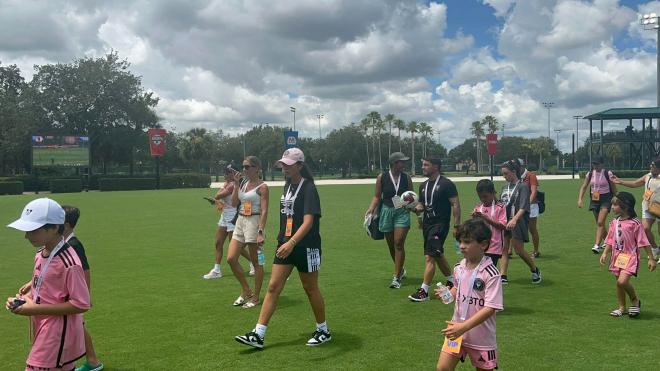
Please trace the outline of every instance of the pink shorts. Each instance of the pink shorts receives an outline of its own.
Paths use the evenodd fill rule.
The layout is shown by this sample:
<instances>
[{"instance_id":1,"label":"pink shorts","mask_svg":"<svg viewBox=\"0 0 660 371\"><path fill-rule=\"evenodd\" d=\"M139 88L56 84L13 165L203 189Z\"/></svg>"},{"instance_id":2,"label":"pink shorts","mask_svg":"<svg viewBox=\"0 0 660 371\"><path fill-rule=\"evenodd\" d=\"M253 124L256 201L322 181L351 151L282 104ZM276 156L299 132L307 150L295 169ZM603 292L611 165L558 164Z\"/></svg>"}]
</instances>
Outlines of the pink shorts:
<instances>
[{"instance_id":1,"label":"pink shorts","mask_svg":"<svg viewBox=\"0 0 660 371\"><path fill-rule=\"evenodd\" d=\"M455 357L460 357L461 362L465 362L466 355L469 356L472 365L476 368L484 369L488 370L497 369L497 349L489 350L480 350L472 348L467 347L463 345L461 348L460 353L458 354L447 352L443 352Z\"/></svg>"}]
</instances>

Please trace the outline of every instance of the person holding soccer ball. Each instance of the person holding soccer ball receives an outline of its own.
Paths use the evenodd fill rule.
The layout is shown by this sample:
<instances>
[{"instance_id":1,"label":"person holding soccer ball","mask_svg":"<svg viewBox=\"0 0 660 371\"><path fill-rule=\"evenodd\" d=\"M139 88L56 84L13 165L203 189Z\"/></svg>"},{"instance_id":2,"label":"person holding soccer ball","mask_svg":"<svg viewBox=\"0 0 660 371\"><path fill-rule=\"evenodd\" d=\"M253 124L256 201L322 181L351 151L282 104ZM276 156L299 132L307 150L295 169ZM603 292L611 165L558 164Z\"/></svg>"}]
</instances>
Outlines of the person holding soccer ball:
<instances>
[{"instance_id":1,"label":"person holding soccer ball","mask_svg":"<svg viewBox=\"0 0 660 371\"><path fill-rule=\"evenodd\" d=\"M386 173L382 173L377 177L374 197L365 214L376 214L380 204L379 223L379 230L384 233L392 260L394 264L394 274L389 287L398 290L401 286L401 281L406 275L404 266L405 258L405 242L410 226L410 213L404 206L404 202L401 197L403 193L413 189L413 183L411 177L404 172L406 162L411 159L400 152L393 152L389 158L390 170Z\"/></svg>"},{"instance_id":2,"label":"person holding soccer ball","mask_svg":"<svg viewBox=\"0 0 660 371\"><path fill-rule=\"evenodd\" d=\"M640 249L645 249L648 259L648 269L651 271L655 270L657 264L653 256L650 245L642 224L636 217L634 196L627 192L619 192L612 200L612 210L618 217L610 222L610 227L605 242L605 248L600 258L601 265L605 265L608 254L612 252L608 270L617 277L616 286L618 308L609 313L614 317L622 317L626 312L626 294L630 299L630 306L627 312L630 319L639 316L641 311L641 302L634 288L630 282L630 278L637 275L640 262Z\"/></svg>"},{"instance_id":3,"label":"person holding soccer ball","mask_svg":"<svg viewBox=\"0 0 660 371\"><path fill-rule=\"evenodd\" d=\"M499 271L489 257L485 255L491 239L491 228L480 218L475 218L467 221L457 229L456 237L460 244L460 249L464 257L454 268L453 274L456 284L450 291L455 298L454 312L451 321L447 321L447 326L441 331L445 336L445 341L439 356L436 369L440 371L454 370L460 360L469 357L474 367L478 370L490 370L497 369L496 312L503 310L503 304L502 285ZM442 288L435 289L435 295L440 299L442 292Z\"/></svg>"},{"instance_id":4,"label":"person holding soccer ball","mask_svg":"<svg viewBox=\"0 0 660 371\"><path fill-rule=\"evenodd\" d=\"M234 338L238 342L259 349L263 348L267 326L276 309L278 300L288 278L295 267L308 298L316 321L316 329L305 345L317 346L331 340L331 334L326 322L324 300L319 288L318 279L321 262L321 238L319 232L321 213L320 200L312 175L304 161L304 154L299 148L292 148L285 151L278 163L282 168L286 179L280 204L280 228L277 240L278 245L272 268L271 278L256 326L252 331Z\"/></svg>"},{"instance_id":5,"label":"person holding soccer ball","mask_svg":"<svg viewBox=\"0 0 660 371\"><path fill-rule=\"evenodd\" d=\"M444 243L449 233L450 227L450 220L453 215L454 229L460 225L461 209L457 189L453 182L440 174L441 162L439 158L430 157L422 160L422 173L429 178L419 186L419 202L415 209L418 214L423 215L422 228L424 245L425 267L423 281L419 289L407 297L412 301L420 302L429 300L429 286L435 275L436 263L447 280L448 286L453 285L452 273L444 253Z\"/></svg>"}]
</instances>

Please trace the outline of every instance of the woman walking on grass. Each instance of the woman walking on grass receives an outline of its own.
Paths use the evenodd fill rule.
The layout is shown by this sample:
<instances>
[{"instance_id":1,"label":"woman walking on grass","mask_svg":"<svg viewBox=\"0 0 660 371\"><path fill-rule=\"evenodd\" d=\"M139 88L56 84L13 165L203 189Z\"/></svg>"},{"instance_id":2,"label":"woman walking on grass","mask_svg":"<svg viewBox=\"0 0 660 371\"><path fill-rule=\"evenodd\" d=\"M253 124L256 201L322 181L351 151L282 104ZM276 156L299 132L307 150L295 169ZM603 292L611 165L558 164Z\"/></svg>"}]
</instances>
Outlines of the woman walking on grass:
<instances>
[{"instance_id":1,"label":"woman walking on grass","mask_svg":"<svg viewBox=\"0 0 660 371\"><path fill-rule=\"evenodd\" d=\"M600 254L603 250L601 245L607 233L605 225L607 216L611 208L611 200L616 191L616 187L612 180L614 176L611 171L603 169L603 161L601 157L597 156L592 159L592 169L587 175L583 183L580 188L578 196L578 207L582 209L583 203L583 194L589 185L591 189L590 205L589 210L592 211L596 222L596 227L595 241L591 250L595 254Z\"/></svg>"},{"instance_id":2,"label":"woman walking on grass","mask_svg":"<svg viewBox=\"0 0 660 371\"><path fill-rule=\"evenodd\" d=\"M318 285L318 279L321 260L321 238L319 232L321 214L320 201L313 178L308 168L304 163L304 153L296 147L286 150L278 163L282 167L286 181L281 198L280 211L280 228L277 240L278 246L272 268L272 272L266 296L255 328L246 334L234 337L237 342L260 349L263 348L267 326L276 309L278 300L288 278L295 267L308 298L316 321L316 329L305 345L316 346L331 340L331 335L326 323L325 312L325 304Z\"/></svg>"}]
</instances>

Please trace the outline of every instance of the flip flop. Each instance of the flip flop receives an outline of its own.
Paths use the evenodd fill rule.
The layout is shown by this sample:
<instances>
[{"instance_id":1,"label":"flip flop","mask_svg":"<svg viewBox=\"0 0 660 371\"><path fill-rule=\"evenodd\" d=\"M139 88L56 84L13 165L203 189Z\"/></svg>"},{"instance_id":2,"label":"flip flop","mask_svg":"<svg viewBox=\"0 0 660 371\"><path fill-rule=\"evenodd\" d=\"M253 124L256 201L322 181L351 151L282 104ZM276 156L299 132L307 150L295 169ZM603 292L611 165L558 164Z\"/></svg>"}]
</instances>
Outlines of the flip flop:
<instances>
[{"instance_id":1,"label":"flip flop","mask_svg":"<svg viewBox=\"0 0 660 371\"><path fill-rule=\"evenodd\" d=\"M247 301L242 306L242 308L247 309L252 308L261 303L259 302Z\"/></svg>"},{"instance_id":2,"label":"flip flop","mask_svg":"<svg viewBox=\"0 0 660 371\"><path fill-rule=\"evenodd\" d=\"M247 300L251 298L253 296L251 295L244 297L241 295L234 301L233 305L236 306L241 306L245 304Z\"/></svg>"},{"instance_id":3,"label":"flip flop","mask_svg":"<svg viewBox=\"0 0 660 371\"><path fill-rule=\"evenodd\" d=\"M610 312L610 316L615 317L620 317L624 315L624 311L623 311L620 309L616 309Z\"/></svg>"}]
</instances>

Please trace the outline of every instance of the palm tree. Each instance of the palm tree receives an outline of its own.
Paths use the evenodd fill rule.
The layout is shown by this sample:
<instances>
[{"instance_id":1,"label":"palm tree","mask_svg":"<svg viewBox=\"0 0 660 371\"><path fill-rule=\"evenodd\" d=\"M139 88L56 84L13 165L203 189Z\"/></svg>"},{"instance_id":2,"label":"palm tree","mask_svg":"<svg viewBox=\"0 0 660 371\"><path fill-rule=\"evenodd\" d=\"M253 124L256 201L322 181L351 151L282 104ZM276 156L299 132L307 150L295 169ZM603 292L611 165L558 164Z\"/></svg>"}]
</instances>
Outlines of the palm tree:
<instances>
[{"instance_id":1,"label":"palm tree","mask_svg":"<svg viewBox=\"0 0 660 371\"><path fill-rule=\"evenodd\" d=\"M371 171L370 170L369 148L369 144L368 133L370 126L369 120L365 118L361 120L359 127L364 132L366 144L366 152L367 156L366 158L367 168L367 172Z\"/></svg>"},{"instance_id":2,"label":"palm tree","mask_svg":"<svg viewBox=\"0 0 660 371\"><path fill-rule=\"evenodd\" d=\"M419 131L419 124L415 121L411 121L408 125L407 131L411 133L411 143L412 161L411 172L414 177L415 174L415 143L414 134Z\"/></svg>"},{"instance_id":3,"label":"palm tree","mask_svg":"<svg viewBox=\"0 0 660 371\"><path fill-rule=\"evenodd\" d=\"M399 119L395 119L393 123L393 126L398 129L399 150L400 153L402 150L401 131L402 130L406 130L407 128L404 120Z\"/></svg>"},{"instance_id":4,"label":"palm tree","mask_svg":"<svg viewBox=\"0 0 660 371\"><path fill-rule=\"evenodd\" d=\"M429 136L433 134L433 129L431 126L424 122L423 122L419 124L420 128L419 130L422 135L423 139L422 146L423 144L423 149L422 151L423 157L427 157L427 140Z\"/></svg>"},{"instance_id":5,"label":"palm tree","mask_svg":"<svg viewBox=\"0 0 660 371\"><path fill-rule=\"evenodd\" d=\"M475 136L476 140L477 165L477 174L481 170L480 167L481 162L480 149L480 138L485 135L484 128L484 123L481 121L474 121L471 125L471 134Z\"/></svg>"},{"instance_id":6,"label":"palm tree","mask_svg":"<svg viewBox=\"0 0 660 371\"><path fill-rule=\"evenodd\" d=\"M494 133L498 131L500 127L499 125L499 121L495 117L491 115L487 115L482 121L483 126L488 128L488 129L490 133Z\"/></svg>"},{"instance_id":7,"label":"palm tree","mask_svg":"<svg viewBox=\"0 0 660 371\"><path fill-rule=\"evenodd\" d=\"M378 129L379 124L377 123L381 121L381 117L380 115L377 111L373 111L368 114L366 118L369 122L370 126L372 130L372 155L374 166L376 165L375 157L376 149L376 132Z\"/></svg>"},{"instance_id":8,"label":"palm tree","mask_svg":"<svg viewBox=\"0 0 660 371\"><path fill-rule=\"evenodd\" d=\"M392 130L392 126L393 122L396 118L395 115L390 113L390 114L385 115L384 121L388 123L389 128L388 145L388 156L392 154L391 148Z\"/></svg>"},{"instance_id":9,"label":"palm tree","mask_svg":"<svg viewBox=\"0 0 660 371\"><path fill-rule=\"evenodd\" d=\"M616 158L622 155L622 152L620 146L616 144L612 144L605 147L605 152L608 158L609 157L612 161L612 168L616 168Z\"/></svg>"},{"instance_id":10,"label":"palm tree","mask_svg":"<svg viewBox=\"0 0 660 371\"><path fill-rule=\"evenodd\" d=\"M385 129L385 125L383 121L379 119L380 120L374 121L374 127L376 128L377 132L378 144L379 164L381 171L383 170L382 162L381 145L381 131Z\"/></svg>"}]
</instances>

